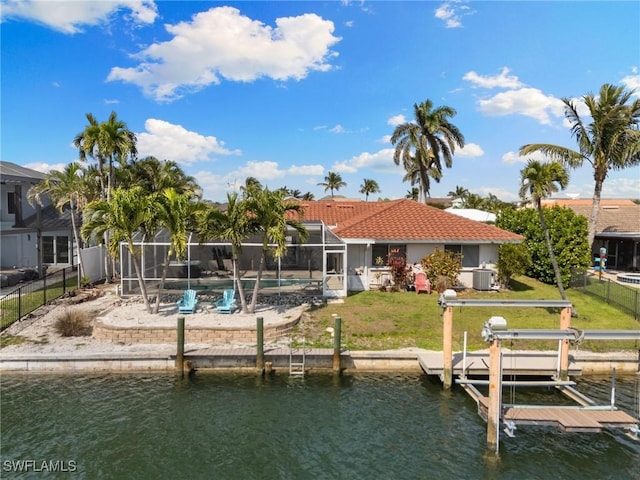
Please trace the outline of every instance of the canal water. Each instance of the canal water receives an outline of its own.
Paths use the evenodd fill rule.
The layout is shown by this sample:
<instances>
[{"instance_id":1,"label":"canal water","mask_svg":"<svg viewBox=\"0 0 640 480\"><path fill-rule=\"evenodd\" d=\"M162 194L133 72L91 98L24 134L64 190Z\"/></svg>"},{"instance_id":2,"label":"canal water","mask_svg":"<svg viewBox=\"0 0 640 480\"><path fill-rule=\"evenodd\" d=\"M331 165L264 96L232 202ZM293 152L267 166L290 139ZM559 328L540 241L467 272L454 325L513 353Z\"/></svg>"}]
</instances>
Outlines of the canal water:
<instances>
[{"instance_id":1,"label":"canal water","mask_svg":"<svg viewBox=\"0 0 640 480\"><path fill-rule=\"evenodd\" d=\"M548 427L519 427L514 438L501 436L499 457L486 451L486 425L477 414L475 403L459 388L444 392L439 382L420 374L308 375L303 379L280 375L264 378L250 374L198 374L184 378L164 374L46 375L2 375L1 384L0 478L175 479L502 479L640 479L640 444L621 433L581 434L561 433ZM616 381L617 405L633 415L638 413L638 380L633 376ZM509 391L505 388L505 402L540 403L564 402L563 397L551 390ZM610 404L610 379L580 379L578 389L604 404Z\"/></svg>"}]
</instances>

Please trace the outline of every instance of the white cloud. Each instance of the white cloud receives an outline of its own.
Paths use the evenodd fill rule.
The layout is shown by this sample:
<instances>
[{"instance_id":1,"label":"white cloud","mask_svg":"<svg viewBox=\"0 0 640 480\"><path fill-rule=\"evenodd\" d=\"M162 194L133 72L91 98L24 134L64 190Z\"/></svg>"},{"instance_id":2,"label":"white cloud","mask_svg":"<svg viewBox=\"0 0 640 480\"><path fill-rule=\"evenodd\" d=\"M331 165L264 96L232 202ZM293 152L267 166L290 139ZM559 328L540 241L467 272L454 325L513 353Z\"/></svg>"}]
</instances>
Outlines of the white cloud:
<instances>
[{"instance_id":1,"label":"white cloud","mask_svg":"<svg viewBox=\"0 0 640 480\"><path fill-rule=\"evenodd\" d=\"M293 175L320 175L324 174L324 166L320 165L307 165L299 166L293 165L287 169L287 173Z\"/></svg>"},{"instance_id":2,"label":"white cloud","mask_svg":"<svg viewBox=\"0 0 640 480\"><path fill-rule=\"evenodd\" d=\"M502 88L513 89L522 87L525 85L514 75L509 75L510 69L505 66L498 75L490 76L486 76L480 75L474 71L470 71L463 76L463 79L472 83L474 87L491 88Z\"/></svg>"},{"instance_id":3,"label":"white cloud","mask_svg":"<svg viewBox=\"0 0 640 480\"><path fill-rule=\"evenodd\" d=\"M49 173L53 171L58 171L62 172L67 165L68 164L60 163L54 164L50 164L43 162L35 162L33 163L25 164L24 167L30 169L43 173Z\"/></svg>"},{"instance_id":4,"label":"white cloud","mask_svg":"<svg viewBox=\"0 0 640 480\"><path fill-rule=\"evenodd\" d=\"M450 0L439 6L435 11L435 17L445 22L446 28L457 28L462 27L462 23L461 18L476 13L472 10L461 1L459 0Z\"/></svg>"},{"instance_id":5,"label":"white cloud","mask_svg":"<svg viewBox=\"0 0 640 480\"><path fill-rule=\"evenodd\" d=\"M393 155L394 149L383 149L373 153L364 152L350 159L343 161L335 162L331 169L333 171L348 173L355 173L360 169L367 168L381 172L391 172L402 173L402 168L395 165L393 161Z\"/></svg>"},{"instance_id":6,"label":"white cloud","mask_svg":"<svg viewBox=\"0 0 640 480\"><path fill-rule=\"evenodd\" d=\"M228 177L231 176L243 179L250 177L254 177L263 182L284 177L286 173L285 171L280 169L277 162L269 161L249 161L242 167L229 173Z\"/></svg>"},{"instance_id":7,"label":"white cloud","mask_svg":"<svg viewBox=\"0 0 640 480\"><path fill-rule=\"evenodd\" d=\"M454 152L456 157L460 157L473 158L482 156L484 153L483 149L479 145L472 143L466 143L463 149L458 149Z\"/></svg>"},{"instance_id":8,"label":"white cloud","mask_svg":"<svg viewBox=\"0 0 640 480\"><path fill-rule=\"evenodd\" d=\"M520 88L520 89L502 92L488 99L479 101L479 106L482 113L491 116L501 116L515 114L519 114L533 118L542 124L551 124L551 116L559 118L563 116L564 108L563 102L559 99L551 95L546 95L538 89L534 88Z\"/></svg>"},{"instance_id":9,"label":"white cloud","mask_svg":"<svg viewBox=\"0 0 640 480\"><path fill-rule=\"evenodd\" d=\"M509 151L502 156L502 162L508 165L522 164L523 165L527 163L529 159L536 160L540 162L546 162L550 159L540 152L535 152L528 154L524 156L520 156L518 152Z\"/></svg>"},{"instance_id":10,"label":"white cloud","mask_svg":"<svg viewBox=\"0 0 640 480\"><path fill-rule=\"evenodd\" d=\"M346 133L345 129L339 124L337 124L337 125L330 129L329 128L329 132L338 134L345 133Z\"/></svg>"},{"instance_id":11,"label":"white cloud","mask_svg":"<svg viewBox=\"0 0 640 480\"><path fill-rule=\"evenodd\" d=\"M240 150L231 151L224 147L224 143L213 136L205 136L195 132L187 130L183 126L156 119L147 119L145 123L146 132L137 133L137 145L139 156L154 156L161 160L171 160L181 164L189 165L195 162L210 160L212 155L241 155Z\"/></svg>"},{"instance_id":12,"label":"white cloud","mask_svg":"<svg viewBox=\"0 0 640 480\"><path fill-rule=\"evenodd\" d=\"M108 22L112 14L125 9L131 13L126 17L136 23L152 24L157 16L157 8L154 2L150 0L127 0L103 1L46 1L24 0L2 2L2 6L0 10L1 20L10 19L21 19L36 22L63 33L70 34L81 33L83 26L94 26Z\"/></svg>"},{"instance_id":13,"label":"white cloud","mask_svg":"<svg viewBox=\"0 0 640 480\"><path fill-rule=\"evenodd\" d=\"M602 196L612 198L640 198L640 177L637 175L634 177L630 176L626 178L608 178L603 184ZM589 186L589 197L592 197L594 187L592 182Z\"/></svg>"},{"instance_id":14,"label":"white cloud","mask_svg":"<svg viewBox=\"0 0 640 480\"><path fill-rule=\"evenodd\" d=\"M314 14L306 14L295 17L282 17L275 20L275 28L242 15L238 9L230 7L218 7L194 15L190 21L166 26L166 31L174 37L169 41L155 43L133 56L141 61L137 66L128 68L113 67L106 81L121 81L138 85L148 95L159 101L171 101L188 92L197 91L211 84L219 84L222 78L232 81L249 82L265 77L280 81L292 79L301 80L312 71L329 71L332 67L329 60L338 54L329 49L342 39L333 35L335 24Z\"/></svg>"},{"instance_id":15,"label":"white cloud","mask_svg":"<svg viewBox=\"0 0 640 480\"><path fill-rule=\"evenodd\" d=\"M406 119L404 115L401 114L390 117L387 121L387 124L393 126L397 126L406 123Z\"/></svg>"},{"instance_id":16,"label":"white cloud","mask_svg":"<svg viewBox=\"0 0 640 480\"><path fill-rule=\"evenodd\" d=\"M391 140L392 135L384 135L384 136L380 138L377 142L380 143L389 144Z\"/></svg>"},{"instance_id":17,"label":"white cloud","mask_svg":"<svg viewBox=\"0 0 640 480\"><path fill-rule=\"evenodd\" d=\"M638 73L637 67L632 67L632 75L628 75L622 78L621 82L627 90L635 90L634 96L640 96L640 76Z\"/></svg>"}]
</instances>

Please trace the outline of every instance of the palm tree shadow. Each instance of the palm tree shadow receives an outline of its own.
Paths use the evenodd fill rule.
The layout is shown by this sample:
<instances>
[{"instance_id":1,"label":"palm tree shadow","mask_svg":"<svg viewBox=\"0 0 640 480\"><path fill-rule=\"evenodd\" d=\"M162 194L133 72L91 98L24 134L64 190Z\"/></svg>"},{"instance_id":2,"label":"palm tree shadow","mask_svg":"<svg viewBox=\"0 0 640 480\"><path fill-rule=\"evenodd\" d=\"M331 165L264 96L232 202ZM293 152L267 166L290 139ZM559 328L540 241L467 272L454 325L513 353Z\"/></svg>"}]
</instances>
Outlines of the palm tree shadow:
<instances>
[{"instance_id":1,"label":"palm tree shadow","mask_svg":"<svg viewBox=\"0 0 640 480\"><path fill-rule=\"evenodd\" d=\"M521 292L526 291L533 290L533 287L530 286L521 282L512 279L509 285L512 291L517 292Z\"/></svg>"}]
</instances>

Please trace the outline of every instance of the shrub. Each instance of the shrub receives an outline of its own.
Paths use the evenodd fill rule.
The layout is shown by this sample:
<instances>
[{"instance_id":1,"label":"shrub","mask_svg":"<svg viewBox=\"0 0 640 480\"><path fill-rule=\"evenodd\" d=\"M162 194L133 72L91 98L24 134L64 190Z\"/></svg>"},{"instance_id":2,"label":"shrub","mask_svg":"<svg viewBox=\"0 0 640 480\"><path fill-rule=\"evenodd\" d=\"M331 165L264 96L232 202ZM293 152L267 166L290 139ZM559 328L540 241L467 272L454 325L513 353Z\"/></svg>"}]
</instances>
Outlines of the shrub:
<instances>
[{"instance_id":1,"label":"shrub","mask_svg":"<svg viewBox=\"0 0 640 480\"><path fill-rule=\"evenodd\" d=\"M450 286L456 285L458 277L462 269L462 254L450 251L442 251L436 248L433 253L423 258L421 262L423 269L426 273L428 278L432 285L437 285L442 283L442 279L438 278L442 276L447 278Z\"/></svg>"},{"instance_id":2,"label":"shrub","mask_svg":"<svg viewBox=\"0 0 640 480\"><path fill-rule=\"evenodd\" d=\"M407 276L406 259L399 249L392 249L388 255L387 267L390 267L393 284L392 288L394 292L405 288L407 284Z\"/></svg>"},{"instance_id":3,"label":"shrub","mask_svg":"<svg viewBox=\"0 0 640 480\"><path fill-rule=\"evenodd\" d=\"M56 320L55 327L57 333L64 337L77 336L87 336L91 334L91 327L89 324L88 316L86 312L79 310L67 310Z\"/></svg>"},{"instance_id":4,"label":"shrub","mask_svg":"<svg viewBox=\"0 0 640 480\"><path fill-rule=\"evenodd\" d=\"M504 244L499 247L499 256L497 264L498 272L498 280L502 288L509 288L509 283L514 276L520 275L524 275L531 263L531 254L524 243L518 244Z\"/></svg>"}]
</instances>

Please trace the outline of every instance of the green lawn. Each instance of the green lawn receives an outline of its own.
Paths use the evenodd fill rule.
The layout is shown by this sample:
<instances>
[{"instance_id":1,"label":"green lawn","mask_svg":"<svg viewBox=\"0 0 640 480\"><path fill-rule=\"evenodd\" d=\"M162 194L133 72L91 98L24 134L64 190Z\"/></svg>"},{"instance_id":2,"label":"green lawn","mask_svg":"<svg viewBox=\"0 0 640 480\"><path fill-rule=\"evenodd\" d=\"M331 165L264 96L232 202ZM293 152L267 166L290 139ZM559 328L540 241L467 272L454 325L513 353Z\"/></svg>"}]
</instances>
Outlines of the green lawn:
<instances>
[{"instance_id":1,"label":"green lawn","mask_svg":"<svg viewBox=\"0 0 640 480\"><path fill-rule=\"evenodd\" d=\"M438 293L417 295L413 292L388 292L370 291L353 294L342 303L329 304L311 311L310 318L301 323L298 334L305 336L307 346L320 347L332 347L332 339L326 328L334 326L333 313L342 318L342 344L345 348L355 350L378 350L417 347L434 350L442 350L442 310L438 303ZM478 307L454 307L454 350L463 350L463 331L468 331L468 350L475 350L489 347L481 338L482 324L492 316L497 315L506 318L509 329L559 329L560 309L502 307L498 308ZM567 293L579 316L572 319L572 327L588 330L635 330L640 329L640 323L632 317L594 297L571 288ZM526 277L518 277L512 284L512 290L496 292L478 292L469 290L458 293L458 298L538 300L555 300L560 299L557 289ZM584 343L578 348L592 351L637 350L640 346L636 341L593 341ZM557 349L557 341L514 341L502 345L507 348L518 349Z\"/></svg>"}]
</instances>

